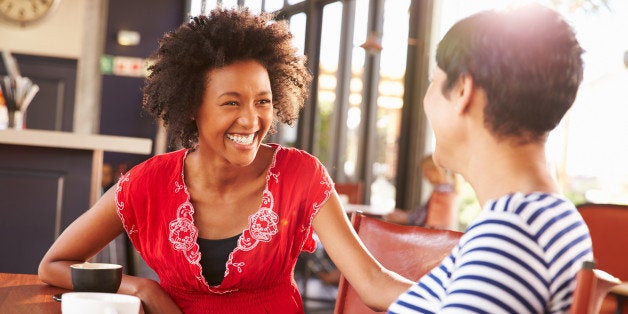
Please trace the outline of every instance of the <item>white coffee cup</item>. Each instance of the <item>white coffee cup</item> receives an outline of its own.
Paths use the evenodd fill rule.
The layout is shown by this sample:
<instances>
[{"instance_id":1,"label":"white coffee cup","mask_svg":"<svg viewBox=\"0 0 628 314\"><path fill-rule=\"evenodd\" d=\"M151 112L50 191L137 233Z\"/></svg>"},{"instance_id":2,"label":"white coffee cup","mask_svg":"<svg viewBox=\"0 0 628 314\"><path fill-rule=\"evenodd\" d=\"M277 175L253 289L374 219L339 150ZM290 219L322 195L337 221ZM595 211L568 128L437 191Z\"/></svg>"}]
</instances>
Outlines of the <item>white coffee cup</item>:
<instances>
[{"instance_id":1,"label":"white coffee cup","mask_svg":"<svg viewBox=\"0 0 628 314\"><path fill-rule=\"evenodd\" d=\"M140 299L137 297L128 295L111 293L83 292L70 292L62 294L61 305L62 314L81 314L85 313L102 314L138 314L140 309Z\"/></svg>"}]
</instances>

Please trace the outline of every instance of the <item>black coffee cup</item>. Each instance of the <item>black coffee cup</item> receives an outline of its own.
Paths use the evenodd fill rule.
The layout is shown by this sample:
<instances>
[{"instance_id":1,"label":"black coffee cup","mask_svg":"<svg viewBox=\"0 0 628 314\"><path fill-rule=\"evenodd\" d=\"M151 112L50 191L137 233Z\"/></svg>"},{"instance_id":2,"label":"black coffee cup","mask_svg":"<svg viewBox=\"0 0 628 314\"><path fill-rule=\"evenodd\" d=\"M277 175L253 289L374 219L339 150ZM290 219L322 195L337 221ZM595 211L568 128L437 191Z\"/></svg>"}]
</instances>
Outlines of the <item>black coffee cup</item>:
<instances>
[{"instance_id":1,"label":"black coffee cup","mask_svg":"<svg viewBox=\"0 0 628 314\"><path fill-rule=\"evenodd\" d=\"M116 293L121 283L123 266L117 264L101 263L91 263L87 262L85 263L75 264L71 265L71 277L74 291L85 292L95 292Z\"/></svg>"}]
</instances>

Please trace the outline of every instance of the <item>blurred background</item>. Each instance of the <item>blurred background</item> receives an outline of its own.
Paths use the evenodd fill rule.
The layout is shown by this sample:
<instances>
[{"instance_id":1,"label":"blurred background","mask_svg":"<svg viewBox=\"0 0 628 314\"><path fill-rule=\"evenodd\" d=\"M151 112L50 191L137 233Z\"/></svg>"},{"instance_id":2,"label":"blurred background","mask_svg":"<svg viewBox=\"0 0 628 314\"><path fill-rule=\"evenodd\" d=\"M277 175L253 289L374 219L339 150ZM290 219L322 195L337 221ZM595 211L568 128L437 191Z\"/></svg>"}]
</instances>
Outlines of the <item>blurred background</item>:
<instances>
[{"instance_id":1,"label":"blurred background","mask_svg":"<svg viewBox=\"0 0 628 314\"><path fill-rule=\"evenodd\" d=\"M359 183L362 189L361 202L387 208L411 209L421 205L430 191L422 178L419 162L434 146L430 127L425 119L421 103L434 60L435 45L452 23L463 17L483 9L506 7L523 1L403 0L186 0L138 0L130 2L119 0L51 0L53 9L35 22L18 22L0 18L0 50L12 52L20 69L42 88L28 111L27 128L151 138L155 141L153 154L171 150L160 127L141 114L141 89L149 54L157 47L160 36L191 17L218 7L246 6L256 12L273 12L290 23L295 43L308 57L310 69L315 77L308 103L295 127L286 126L267 140L304 149L319 157L337 183ZM576 102L561 125L551 134L548 146L552 168L565 192L576 204L586 202L628 203L628 149L627 99L621 94L628 85L628 38L622 32L628 28L628 2L617 0L553 0L540 2L558 9L574 27L585 50L585 76ZM119 173L142 161L146 156L106 152L105 161ZM464 227L478 210L471 189L463 183L461 190L464 197L460 210L460 228ZM5 74L7 69L0 65L0 73Z\"/></svg>"}]
</instances>

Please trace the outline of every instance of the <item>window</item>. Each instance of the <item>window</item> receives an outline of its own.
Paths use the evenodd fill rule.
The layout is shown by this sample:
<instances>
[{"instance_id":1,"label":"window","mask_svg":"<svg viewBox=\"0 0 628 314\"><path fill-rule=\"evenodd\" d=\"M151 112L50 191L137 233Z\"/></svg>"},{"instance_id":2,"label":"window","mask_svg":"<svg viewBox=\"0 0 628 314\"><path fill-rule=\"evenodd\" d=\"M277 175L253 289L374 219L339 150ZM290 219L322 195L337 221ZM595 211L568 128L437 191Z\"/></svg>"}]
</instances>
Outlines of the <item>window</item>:
<instances>
[{"instance_id":1,"label":"window","mask_svg":"<svg viewBox=\"0 0 628 314\"><path fill-rule=\"evenodd\" d=\"M377 98L376 131L377 129L375 162L373 166L373 175L374 179L371 190L371 204L384 208L394 209L396 205L396 191L395 186L398 169L397 165L401 124L401 116L404 92L404 78L406 70L406 58L408 42L408 28L410 0L385 1L381 57Z\"/></svg>"}]
</instances>

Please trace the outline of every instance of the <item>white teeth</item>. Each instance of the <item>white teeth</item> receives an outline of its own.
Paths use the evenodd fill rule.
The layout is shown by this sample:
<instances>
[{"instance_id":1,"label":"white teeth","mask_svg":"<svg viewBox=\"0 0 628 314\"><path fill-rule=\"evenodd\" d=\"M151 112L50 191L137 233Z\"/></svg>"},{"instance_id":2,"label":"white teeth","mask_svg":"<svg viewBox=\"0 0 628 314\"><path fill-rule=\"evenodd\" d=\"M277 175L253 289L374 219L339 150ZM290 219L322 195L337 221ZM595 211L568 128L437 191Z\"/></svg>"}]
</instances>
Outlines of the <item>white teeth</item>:
<instances>
[{"instance_id":1,"label":"white teeth","mask_svg":"<svg viewBox=\"0 0 628 314\"><path fill-rule=\"evenodd\" d=\"M256 134L251 134L247 136L230 134L225 135L228 139L233 141L239 144L246 145L250 144L253 142L254 136Z\"/></svg>"}]
</instances>

